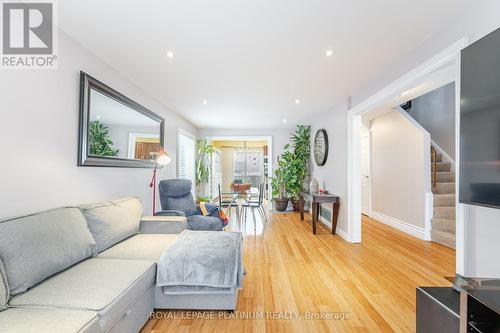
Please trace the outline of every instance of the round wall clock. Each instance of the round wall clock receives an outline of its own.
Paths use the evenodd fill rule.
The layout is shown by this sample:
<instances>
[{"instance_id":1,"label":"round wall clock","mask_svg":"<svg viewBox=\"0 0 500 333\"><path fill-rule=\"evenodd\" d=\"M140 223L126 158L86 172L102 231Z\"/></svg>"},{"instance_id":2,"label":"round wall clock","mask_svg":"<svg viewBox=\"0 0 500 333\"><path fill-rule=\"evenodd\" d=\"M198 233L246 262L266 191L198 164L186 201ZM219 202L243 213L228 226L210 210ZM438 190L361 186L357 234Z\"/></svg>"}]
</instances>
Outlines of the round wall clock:
<instances>
[{"instance_id":1,"label":"round wall clock","mask_svg":"<svg viewBox=\"0 0 500 333\"><path fill-rule=\"evenodd\" d=\"M328 156L329 145L328 141L328 137L326 131L323 129L319 129L316 133L314 140L314 157L315 161L318 166L322 166L326 163Z\"/></svg>"}]
</instances>

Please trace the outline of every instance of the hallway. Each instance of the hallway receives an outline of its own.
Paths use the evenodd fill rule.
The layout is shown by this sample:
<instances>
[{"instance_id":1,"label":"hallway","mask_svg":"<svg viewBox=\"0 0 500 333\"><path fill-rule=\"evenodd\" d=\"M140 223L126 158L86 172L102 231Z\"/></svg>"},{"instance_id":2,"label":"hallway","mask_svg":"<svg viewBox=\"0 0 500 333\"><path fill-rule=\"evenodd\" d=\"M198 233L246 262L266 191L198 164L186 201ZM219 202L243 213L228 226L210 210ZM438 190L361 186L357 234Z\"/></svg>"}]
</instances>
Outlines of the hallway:
<instances>
[{"instance_id":1,"label":"hallway","mask_svg":"<svg viewBox=\"0 0 500 333\"><path fill-rule=\"evenodd\" d=\"M301 222L297 213L271 214L270 222L264 226L258 216L254 233L252 214L247 214L247 220L244 224L245 264L247 272L243 289L240 293L238 307L235 313L172 311L157 311L154 318L148 322L142 332L314 332L349 332L354 331L377 332L413 332L415 328L415 287L421 285L450 286L445 276L455 276L455 251L440 245L420 240L375 221L363 218L363 244L349 244L339 237L330 235L328 230L320 224L317 236L311 234L310 216L306 216L306 222ZM314 319L309 316L323 315L324 319ZM213 319L202 319L197 317L211 315ZM230 225L236 228L234 219ZM262 314L262 318L251 318Z\"/></svg>"}]
</instances>

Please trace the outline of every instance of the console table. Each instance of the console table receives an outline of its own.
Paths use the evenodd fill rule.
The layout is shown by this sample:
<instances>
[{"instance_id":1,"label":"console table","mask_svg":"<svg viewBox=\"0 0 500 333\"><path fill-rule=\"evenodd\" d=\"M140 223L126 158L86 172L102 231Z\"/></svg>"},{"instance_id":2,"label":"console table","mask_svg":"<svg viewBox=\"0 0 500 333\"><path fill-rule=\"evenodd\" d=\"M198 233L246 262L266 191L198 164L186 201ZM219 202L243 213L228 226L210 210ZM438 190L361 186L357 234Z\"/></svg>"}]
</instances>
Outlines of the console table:
<instances>
[{"instance_id":1,"label":"console table","mask_svg":"<svg viewBox=\"0 0 500 333\"><path fill-rule=\"evenodd\" d=\"M322 203L330 203L333 205L332 214L332 234L336 234L336 229L338 218L339 212L340 198L335 195L329 194L311 193L307 191L303 191L300 196L299 203L300 215L302 222L304 219L304 209L305 201L304 197L311 198L312 212L312 228L313 234L316 234L316 227L317 221L319 217L319 205Z\"/></svg>"}]
</instances>

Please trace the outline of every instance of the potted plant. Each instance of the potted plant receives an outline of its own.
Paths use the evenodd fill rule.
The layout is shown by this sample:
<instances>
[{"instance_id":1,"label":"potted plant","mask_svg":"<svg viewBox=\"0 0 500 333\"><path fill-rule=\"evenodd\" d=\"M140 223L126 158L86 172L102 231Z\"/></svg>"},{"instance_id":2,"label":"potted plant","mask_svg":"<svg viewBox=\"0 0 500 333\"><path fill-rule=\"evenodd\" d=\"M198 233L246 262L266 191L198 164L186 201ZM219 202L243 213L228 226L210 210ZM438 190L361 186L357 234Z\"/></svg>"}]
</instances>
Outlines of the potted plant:
<instances>
[{"instance_id":1,"label":"potted plant","mask_svg":"<svg viewBox=\"0 0 500 333\"><path fill-rule=\"evenodd\" d=\"M290 195L295 212L299 210L299 204L300 194L304 187L304 183L309 173L308 164L310 156L310 136L311 130L310 126L298 125L296 130L291 137L291 139L293 150L289 164L289 170L291 174L287 183L287 191Z\"/></svg>"},{"instance_id":2,"label":"potted plant","mask_svg":"<svg viewBox=\"0 0 500 333\"><path fill-rule=\"evenodd\" d=\"M310 134L311 130L309 126L297 125L297 129L292 135L291 140L292 144L286 144L283 152L278 159L278 166L275 171L275 176L271 178L271 182L276 210L281 211L285 211L288 204L288 200L291 199L295 211L299 211L299 204L300 194L303 189L305 180L309 173L308 164L310 153Z\"/></svg>"},{"instance_id":3,"label":"potted plant","mask_svg":"<svg viewBox=\"0 0 500 333\"><path fill-rule=\"evenodd\" d=\"M286 185L285 181L286 163L282 159L278 158L278 167L275 169L273 177L271 177L271 184L273 199L274 208L278 211L285 211L288 205L289 198L286 195Z\"/></svg>"},{"instance_id":4,"label":"potted plant","mask_svg":"<svg viewBox=\"0 0 500 333\"><path fill-rule=\"evenodd\" d=\"M90 122L89 131L89 151L90 155L98 156L113 157L117 157L120 149L113 149L113 142L109 135L109 130L107 126L96 120Z\"/></svg>"}]
</instances>

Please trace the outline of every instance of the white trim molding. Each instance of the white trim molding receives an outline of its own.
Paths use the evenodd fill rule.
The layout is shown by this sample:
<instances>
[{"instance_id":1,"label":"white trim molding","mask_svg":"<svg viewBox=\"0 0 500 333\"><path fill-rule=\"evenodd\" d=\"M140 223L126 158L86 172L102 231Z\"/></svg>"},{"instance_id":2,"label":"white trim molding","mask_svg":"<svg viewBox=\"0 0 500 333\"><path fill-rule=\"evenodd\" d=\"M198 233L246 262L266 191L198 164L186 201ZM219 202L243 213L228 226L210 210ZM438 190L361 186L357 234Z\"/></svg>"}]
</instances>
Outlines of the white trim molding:
<instances>
[{"instance_id":1,"label":"white trim molding","mask_svg":"<svg viewBox=\"0 0 500 333\"><path fill-rule=\"evenodd\" d=\"M347 232L346 232L338 226L337 225L336 234L338 235L344 239L344 240L348 241L347 236L348 238ZM330 228L332 227L332 222L327 220L323 217L320 214L319 217L320 222ZM332 210L331 209L326 207L327 206L321 206L324 207L322 208L330 211L330 214L332 214Z\"/></svg>"},{"instance_id":2,"label":"white trim molding","mask_svg":"<svg viewBox=\"0 0 500 333\"><path fill-rule=\"evenodd\" d=\"M129 132L128 145L128 150L127 155L129 159L135 159L135 147L137 139L138 138L144 138L159 139L159 134L149 133L148 133Z\"/></svg>"},{"instance_id":3,"label":"white trim molding","mask_svg":"<svg viewBox=\"0 0 500 333\"><path fill-rule=\"evenodd\" d=\"M431 240L432 219L434 214L433 209L433 193L431 192L427 192L425 198L425 203L426 207L425 212L425 228L424 230L425 234L425 238L423 238L427 241L431 241Z\"/></svg>"},{"instance_id":4,"label":"white trim molding","mask_svg":"<svg viewBox=\"0 0 500 333\"><path fill-rule=\"evenodd\" d=\"M376 211L371 210L370 214L371 218L377 221L390 226L401 231L423 240L427 240L426 237L426 229L418 227L406 222L386 215Z\"/></svg>"}]
</instances>

